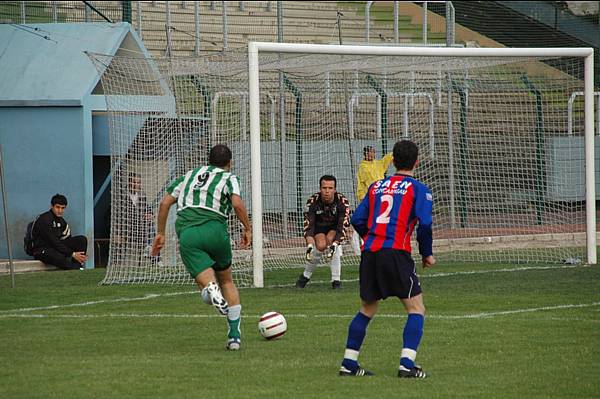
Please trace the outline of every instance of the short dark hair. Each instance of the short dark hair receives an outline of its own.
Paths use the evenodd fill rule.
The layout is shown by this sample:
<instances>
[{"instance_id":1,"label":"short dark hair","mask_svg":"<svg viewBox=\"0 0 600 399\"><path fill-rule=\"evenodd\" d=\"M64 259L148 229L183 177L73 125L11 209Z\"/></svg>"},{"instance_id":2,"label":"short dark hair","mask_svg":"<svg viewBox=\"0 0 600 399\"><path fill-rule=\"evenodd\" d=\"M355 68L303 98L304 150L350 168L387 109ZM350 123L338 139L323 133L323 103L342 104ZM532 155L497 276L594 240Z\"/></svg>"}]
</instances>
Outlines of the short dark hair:
<instances>
[{"instance_id":1,"label":"short dark hair","mask_svg":"<svg viewBox=\"0 0 600 399\"><path fill-rule=\"evenodd\" d=\"M66 197L64 195L56 193L51 199L51 205L53 206L57 204L67 206L68 202Z\"/></svg>"},{"instance_id":2,"label":"short dark hair","mask_svg":"<svg viewBox=\"0 0 600 399\"><path fill-rule=\"evenodd\" d=\"M369 145L363 148L363 156L365 159L367 155L371 150L375 150L373 149L375 148Z\"/></svg>"},{"instance_id":3,"label":"short dark hair","mask_svg":"<svg viewBox=\"0 0 600 399\"><path fill-rule=\"evenodd\" d=\"M335 176L331 175L323 175L319 180L319 187L321 187L322 182L325 181L333 181L334 183L334 188L336 188L337 182Z\"/></svg>"},{"instance_id":4,"label":"short dark hair","mask_svg":"<svg viewBox=\"0 0 600 399\"><path fill-rule=\"evenodd\" d=\"M414 167L418 158L418 148L416 144L411 141L407 140L403 140L395 143L393 150L393 163L397 170L412 170Z\"/></svg>"},{"instance_id":5,"label":"short dark hair","mask_svg":"<svg viewBox=\"0 0 600 399\"><path fill-rule=\"evenodd\" d=\"M232 153L230 149L226 145L222 144L218 144L211 148L209 155L209 164L215 166L219 167L223 167L227 165L231 161L232 157Z\"/></svg>"}]
</instances>

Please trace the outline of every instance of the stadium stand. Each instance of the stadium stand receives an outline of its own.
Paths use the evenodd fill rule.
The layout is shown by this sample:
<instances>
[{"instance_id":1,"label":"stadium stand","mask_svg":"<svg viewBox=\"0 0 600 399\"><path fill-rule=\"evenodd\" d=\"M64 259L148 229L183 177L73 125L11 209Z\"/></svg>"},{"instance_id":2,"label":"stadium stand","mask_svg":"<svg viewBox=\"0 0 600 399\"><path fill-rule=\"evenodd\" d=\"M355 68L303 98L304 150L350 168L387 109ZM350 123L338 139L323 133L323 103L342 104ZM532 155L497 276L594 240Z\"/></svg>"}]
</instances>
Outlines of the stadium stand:
<instances>
[{"instance_id":1,"label":"stadium stand","mask_svg":"<svg viewBox=\"0 0 600 399\"><path fill-rule=\"evenodd\" d=\"M201 53L213 52L244 47L248 41L277 41L277 17L276 2L261 1L251 2L227 2L227 27L226 44L223 32L222 2L205 2L198 2L200 30L199 35ZM283 20L284 42L339 43L337 23L338 11L340 11L343 44L365 43L365 27L364 2L332 2L284 1L283 6ZM52 3L57 3L56 18L57 22L106 21L98 13L86 10L83 2L71 1L45 2L26 2L11 1L0 4L0 23L35 23L54 22ZM167 48L166 14L167 6L166 1L132 1L131 23L142 37L146 47L153 56L164 56ZM169 2L171 52L171 56L190 56L195 54L194 1ZM394 2L375 2L371 11L370 44L393 43L394 39L392 10ZM401 2L399 9L399 43L421 43L423 35L422 28L422 10L415 4ZM108 1L104 2L90 2L105 16L113 22L123 21L122 2ZM445 21L429 21L428 43L445 43ZM141 10L141 18L137 17ZM21 3L26 3L23 9Z\"/></svg>"}]
</instances>

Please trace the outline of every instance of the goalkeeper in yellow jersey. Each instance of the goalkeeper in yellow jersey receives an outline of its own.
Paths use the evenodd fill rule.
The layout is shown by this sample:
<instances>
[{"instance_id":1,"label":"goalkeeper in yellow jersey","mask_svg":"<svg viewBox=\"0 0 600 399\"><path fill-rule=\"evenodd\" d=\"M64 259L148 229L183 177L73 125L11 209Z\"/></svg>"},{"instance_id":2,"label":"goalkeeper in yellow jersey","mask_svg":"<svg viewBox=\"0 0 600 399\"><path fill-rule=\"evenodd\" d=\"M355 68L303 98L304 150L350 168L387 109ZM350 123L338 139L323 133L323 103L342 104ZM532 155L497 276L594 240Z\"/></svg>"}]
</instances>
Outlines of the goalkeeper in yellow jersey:
<instances>
[{"instance_id":1,"label":"goalkeeper in yellow jersey","mask_svg":"<svg viewBox=\"0 0 600 399\"><path fill-rule=\"evenodd\" d=\"M375 181L383 179L387 170L393 161L393 154L391 153L386 154L382 159L376 159L376 155L375 148L371 146L365 146L363 149L363 154L364 158L360 163L357 175L357 203L360 203L366 194L369 187ZM351 245L356 255L360 255L360 236L354 231L352 235Z\"/></svg>"}]
</instances>

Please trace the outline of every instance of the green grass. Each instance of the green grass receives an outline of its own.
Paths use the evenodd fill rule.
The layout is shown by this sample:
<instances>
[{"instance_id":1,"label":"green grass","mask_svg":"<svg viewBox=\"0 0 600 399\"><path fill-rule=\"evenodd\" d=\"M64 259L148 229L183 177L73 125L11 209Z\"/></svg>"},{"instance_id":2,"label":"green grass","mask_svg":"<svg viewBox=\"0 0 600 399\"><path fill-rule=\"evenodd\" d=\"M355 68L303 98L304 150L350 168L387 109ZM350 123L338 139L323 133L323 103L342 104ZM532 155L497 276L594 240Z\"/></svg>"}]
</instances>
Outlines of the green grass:
<instances>
[{"instance_id":1,"label":"green grass","mask_svg":"<svg viewBox=\"0 0 600 399\"><path fill-rule=\"evenodd\" d=\"M337 372L345 344L347 327L359 304L356 266L345 266L343 290L334 292L328 287L328 268L320 268L304 291L290 287L300 269L286 271L269 281L285 285L279 288L242 289L243 313L243 350L232 354L224 350L226 324L211 308L201 304L192 286L97 286L105 271L31 273L16 276L16 288L11 290L8 276L0 276L0 330L4 339L0 356L0 398L165 397L241 397L250 398L280 396L310 398L398 397L409 398L524 398L600 398L600 267L586 267L441 264L420 274L428 312L423 339L417 359L431 377L421 381L400 380L395 377L405 316L397 299L382 301L379 315L371 324L361 352L361 363L377 375L368 379L338 378ZM269 342L262 339L255 328L260 314L274 309L287 316L288 332L281 340Z\"/></svg>"}]
</instances>

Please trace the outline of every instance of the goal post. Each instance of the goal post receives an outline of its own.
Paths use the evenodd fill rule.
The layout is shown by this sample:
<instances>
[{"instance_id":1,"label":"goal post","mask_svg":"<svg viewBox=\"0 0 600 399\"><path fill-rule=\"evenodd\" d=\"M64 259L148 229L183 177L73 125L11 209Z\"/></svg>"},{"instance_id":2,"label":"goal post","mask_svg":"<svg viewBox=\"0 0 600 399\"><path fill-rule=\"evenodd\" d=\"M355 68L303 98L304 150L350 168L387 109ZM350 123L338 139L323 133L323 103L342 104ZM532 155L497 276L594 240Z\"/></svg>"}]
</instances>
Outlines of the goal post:
<instances>
[{"instance_id":1,"label":"goal post","mask_svg":"<svg viewBox=\"0 0 600 399\"><path fill-rule=\"evenodd\" d=\"M164 247L159 258L149 253L159 203L171 183L191 169L206 164L210 147L220 143L229 145L233 155L231 171L239 177L240 192L251 217L254 239L251 249L238 247L241 226L233 214L226 220L233 250L232 273L237 285L258 287L293 283L304 266L303 218L305 201L319 190L319 177L332 174L337 180L337 190L349 199L351 213L359 203L356 176L366 148L374 148L378 159L389 153L396 140L412 139L420 147L420 163L415 175L430 187L434 196L434 252L441 263L476 262L483 265L520 263L555 264L596 263L596 230L594 146L600 144L600 134L594 135L592 49L509 49L437 48L250 43L248 49L191 58L146 58L89 54L102 77L101 88L107 103L111 161L110 252L104 284L193 284L178 254L178 240L173 224L177 212L171 208ZM342 246L342 271L358 266L359 258L345 241Z\"/></svg>"},{"instance_id":2,"label":"goal post","mask_svg":"<svg viewBox=\"0 0 600 399\"><path fill-rule=\"evenodd\" d=\"M585 128L584 132L585 138L586 202L586 222L587 244L587 260L589 264L597 264L597 258L596 219L596 207L595 203L596 199L595 188L595 159L594 126L594 70L593 49L587 48L587 54L582 57L585 57L584 64L584 124ZM600 115L596 116L600 119Z\"/></svg>"},{"instance_id":3,"label":"goal post","mask_svg":"<svg viewBox=\"0 0 600 399\"><path fill-rule=\"evenodd\" d=\"M467 59L493 57L497 58L570 57L584 59L584 99L585 201L586 246L587 264L596 264L597 259L596 248L596 226L594 158L594 114L593 49L589 48L443 48L332 45L250 42L248 46L248 72L252 191L253 249L253 285L261 288L264 284L263 265L263 226L262 222L263 210L262 206L261 151L260 92L260 73L259 54L264 53L291 54L311 54L395 57L446 57Z\"/></svg>"}]
</instances>

